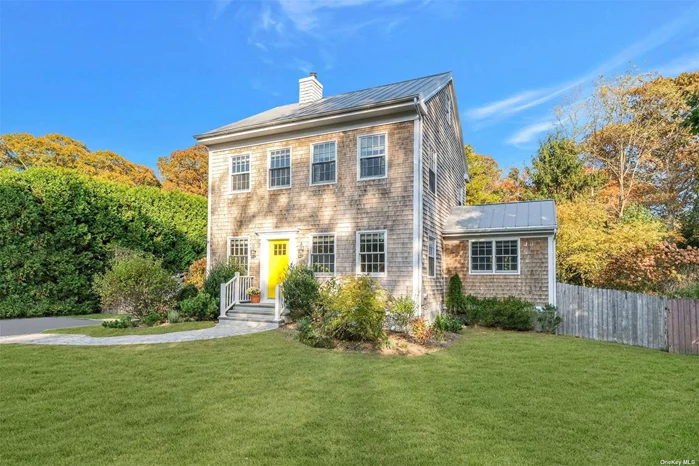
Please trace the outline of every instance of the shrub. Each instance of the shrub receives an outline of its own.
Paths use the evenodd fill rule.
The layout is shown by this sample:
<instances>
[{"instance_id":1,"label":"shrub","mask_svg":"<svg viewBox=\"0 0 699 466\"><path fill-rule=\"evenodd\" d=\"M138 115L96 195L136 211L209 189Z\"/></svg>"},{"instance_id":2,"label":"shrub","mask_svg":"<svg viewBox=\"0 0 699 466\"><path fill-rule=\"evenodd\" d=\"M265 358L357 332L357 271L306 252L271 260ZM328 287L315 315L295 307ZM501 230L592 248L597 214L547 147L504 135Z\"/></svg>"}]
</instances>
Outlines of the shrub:
<instances>
[{"instance_id":1,"label":"shrub","mask_svg":"<svg viewBox=\"0 0 699 466\"><path fill-rule=\"evenodd\" d=\"M149 327L159 324L163 322L163 315L159 313L154 311L149 311L151 312L146 313L140 321L140 323Z\"/></svg>"},{"instance_id":2,"label":"shrub","mask_svg":"<svg viewBox=\"0 0 699 466\"><path fill-rule=\"evenodd\" d=\"M411 328L413 336L417 342L424 345L426 343L431 339L432 335L432 330L425 320L425 319L421 317L416 319L411 322Z\"/></svg>"},{"instance_id":3,"label":"shrub","mask_svg":"<svg viewBox=\"0 0 699 466\"><path fill-rule=\"evenodd\" d=\"M328 348L334 348L334 341L328 336L325 333L319 318L314 319L310 316L304 316L298 321L297 326L299 333L299 340L303 343L311 347Z\"/></svg>"},{"instance_id":4,"label":"shrub","mask_svg":"<svg viewBox=\"0 0 699 466\"><path fill-rule=\"evenodd\" d=\"M448 314L438 314L435 319L433 323L433 329L438 329L441 331L456 333L459 333L461 330L463 325L461 321L454 317Z\"/></svg>"},{"instance_id":5,"label":"shrub","mask_svg":"<svg viewBox=\"0 0 699 466\"><path fill-rule=\"evenodd\" d=\"M458 274L453 274L450 278L448 290L445 302L448 312L455 314L462 314L466 312L466 301L462 291L463 287L462 282Z\"/></svg>"},{"instance_id":6,"label":"shrub","mask_svg":"<svg viewBox=\"0 0 699 466\"><path fill-rule=\"evenodd\" d=\"M180 315L179 311L175 310L169 310L167 314L167 319L170 324L178 323L180 319Z\"/></svg>"},{"instance_id":7,"label":"shrub","mask_svg":"<svg viewBox=\"0 0 699 466\"><path fill-rule=\"evenodd\" d=\"M392 319L402 332L406 332L410 323L414 317L415 313L415 303L410 296L399 296L393 301L390 312Z\"/></svg>"},{"instance_id":8,"label":"shrub","mask_svg":"<svg viewBox=\"0 0 699 466\"><path fill-rule=\"evenodd\" d=\"M554 333L562 321L562 318L557 314L555 306L548 304L542 310L538 311L537 322L538 322L542 332L550 333Z\"/></svg>"},{"instance_id":9,"label":"shrub","mask_svg":"<svg viewBox=\"0 0 699 466\"><path fill-rule=\"evenodd\" d=\"M206 276L206 257L200 259L193 262L189 267L185 275L184 284L194 286L198 290L202 290Z\"/></svg>"},{"instance_id":10,"label":"shrub","mask_svg":"<svg viewBox=\"0 0 699 466\"><path fill-rule=\"evenodd\" d=\"M636 248L616 256L609 261L604 271L596 282L596 285L622 290L670 295L679 290L687 287L699 280L699 248L678 248L675 244L661 243L651 248L643 247Z\"/></svg>"},{"instance_id":11,"label":"shrub","mask_svg":"<svg viewBox=\"0 0 699 466\"><path fill-rule=\"evenodd\" d=\"M220 285L229 281L234 277L236 272L244 275L245 271L242 266L235 262L219 262L212 266L203 284L203 291L213 297L220 297Z\"/></svg>"},{"instance_id":12,"label":"shrub","mask_svg":"<svg viewBox=\"0 0 699 466\"><path fill-rule=\"evenodd\" d=\"M219 314L219 301L207 293L205 292L201 292L193 297L185 300L180 303L180 309L182 314L188 319L193 319L201 321L208 320L215 320Z\"/></svg>"},{"instance_id":13,"label":"shrub","mask_svg":"<svg viewBox=\"0 0 699 466\"><path fill-rule=\"evenodd\" d=\"M0 168L0 292L0 318L30 316L80 314L96 312L100 305L93 284L95 275L105 272L109 265L108 247L112 244L152 254L163 261L163 266L172 273L183 270L195 259L205 253L206 239L207 206L205 198L148 187L133 187L123 184L89 178L74 171L52 168L33 168L22 172Z\"/></svg>"},{"instance_id":14,"label":"shrub","mask_svg":"<svg viewBox=\"0 0 699 466\"><path fill-rule=\"evenodd\" d=\"M102 322L101 326L108 328L126 328L133 327L134 323L130 315L125 315L118 319L114 320L107 320Z\"/></svg>"},{"instance_id":15,"label":"shrub","mask_svg":"<svg viewBox=\"0 0 699 466\"><path fill-rule=\"evenodd\" d=\"M510 330L520 330L522 331L533 330L536 314L535 306L532 303L512 297L502 299L492 298L481 299L470 296L466 299L470 323L490 327L495 327Z\"/></svg>"},{"instance_id":16,"label":"shrub","mask_svg":"<svg viewBox=\"0 0 699 466\"><path fill-rule=\"evenodd\" d=\"M189 284L191 285L186 285L180 289L176 297L176 302L180 302L186 299L196 296L198 292L197 288L193 285Z\"/></svg>"},{"instance_id":17,"label":"shrub","mask_svg":"<svg viewBox=\"0 0 699 466\"><path fill-rule=\"evenodd\" d=\"M290 267L285 274L283 288L283 293L285 305L289 308L291 319L296 320L306 316L310 316L316 307L319 297L319 284L315 277L311 268L302 264L298 264Z\"/></svg>"},{"instance_id":18,"label":"shrub","mask_svg":"<svg viewBox=\"0 0 699 466\"><path fill-rule=\"evenodd\" d=\"M345 278L342 282L326 287L322 302L325 329L328 335L343 340L376 341L384 336L383 326L386 319L386 310L389 296L376 280L365 276L351 276Z\"/></svg>"},{"instance_id":19,"label":"shrub","mask_svg":"<svg viewBox=\"0 0 699 466\"><path fill-rule=\"evenodd\" d=\"M136 317L141 318L147 313L151 311L163 313L168 309L179 287L177 280L164 269L160 261L149 255L120 249L116 251L112 266L107 272L96 277L94 286L103 306L119 308Z\"/></svg>"},{"instance_id":20,"label":"shrub","mask_svg":"<svg viewBox=\"0 0 699 466\"><path fill-rule=\"evenodd\" d=\"M670 297L675 298L682 298L699 299L699 282L695 282L693 283L689 283L678 289L674 292L670 294Z\"/></svg>"}]
</instances>

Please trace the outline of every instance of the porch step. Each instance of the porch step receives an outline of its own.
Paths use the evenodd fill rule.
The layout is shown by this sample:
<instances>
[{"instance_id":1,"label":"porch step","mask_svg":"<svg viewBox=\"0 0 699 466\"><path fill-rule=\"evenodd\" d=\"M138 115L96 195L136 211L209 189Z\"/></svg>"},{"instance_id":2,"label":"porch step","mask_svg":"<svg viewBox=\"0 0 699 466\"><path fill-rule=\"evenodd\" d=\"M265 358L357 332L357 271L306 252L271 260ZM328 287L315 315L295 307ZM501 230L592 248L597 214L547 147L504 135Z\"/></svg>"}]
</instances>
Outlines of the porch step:
<instances>
[{"instance_id":1,"label":"porch step","mask_svg":"<svg viewBox=\"0 0 699 466\"><path fill-rule=\"evenodd\" d=\"M240 304L236 304L232 309L227 312L225 317L220 317L219 320L244 321L257 322L282 323L274 320L274 303L268 303L253 304L249 303L242 303Z\"/></svg>"}]
</instances>

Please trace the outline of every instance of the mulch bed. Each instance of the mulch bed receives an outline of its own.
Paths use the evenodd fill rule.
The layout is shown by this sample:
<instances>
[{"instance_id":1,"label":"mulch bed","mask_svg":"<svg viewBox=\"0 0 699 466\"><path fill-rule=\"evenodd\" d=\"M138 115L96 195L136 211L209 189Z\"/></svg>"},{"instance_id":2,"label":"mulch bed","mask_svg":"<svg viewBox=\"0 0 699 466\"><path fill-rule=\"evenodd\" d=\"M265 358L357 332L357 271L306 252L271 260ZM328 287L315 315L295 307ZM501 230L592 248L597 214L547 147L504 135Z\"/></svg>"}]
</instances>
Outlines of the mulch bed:
<instances>
[{"instance_id":1,"label":"mulch bed","mask_svg":"<svg viewBox=\"0 0 699 466\"><path fill-rule=\"evenodd\" d=\"M379 342L368 342L346 341L335 340L335 347L331 351L369 353L387 355L417 356L438 351L451 346L463 335L453 333L445 332L442 340L430 340L424 344L420 344L412 336L402 333L388 331L386 340ZM285 326L281 329L288 337L298 341L298 332L294 323Z\"/></svg>"}]
</instances>

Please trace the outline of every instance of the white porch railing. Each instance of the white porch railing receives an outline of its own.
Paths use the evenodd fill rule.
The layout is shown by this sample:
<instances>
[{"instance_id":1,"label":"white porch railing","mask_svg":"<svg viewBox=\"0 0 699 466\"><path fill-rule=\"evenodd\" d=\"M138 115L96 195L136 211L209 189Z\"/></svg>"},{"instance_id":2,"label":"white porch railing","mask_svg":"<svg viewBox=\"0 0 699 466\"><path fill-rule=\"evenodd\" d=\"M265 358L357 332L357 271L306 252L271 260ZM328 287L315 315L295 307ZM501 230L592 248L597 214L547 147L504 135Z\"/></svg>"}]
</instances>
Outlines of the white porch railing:
<instances>
[{"instance_id":1,"label":"white porch railing","mask_svg":"<svg viewBox=\"0 0 699 466\"><path fill-rule=\"evenodd\" d=\"M225 317L228 310L232 308L235 304L250 301L249 296L246 291L253 283L254 277L250 276L241 276L237 271L234 276L229 282L221 284L220 293L220 317Z\"/></svg>"},{"instance_id":2,"label":"white porch railing","mask_svg":"<svg viewBox=\"0 0 699 466\"><path fill-rule=\"evenodd\" d=\"M275 288L275 293L274 320L277 322L281 321L281 317L285 312L285 305L283 295L283 284L277 284Z\"/></svg>"}]
</instances>

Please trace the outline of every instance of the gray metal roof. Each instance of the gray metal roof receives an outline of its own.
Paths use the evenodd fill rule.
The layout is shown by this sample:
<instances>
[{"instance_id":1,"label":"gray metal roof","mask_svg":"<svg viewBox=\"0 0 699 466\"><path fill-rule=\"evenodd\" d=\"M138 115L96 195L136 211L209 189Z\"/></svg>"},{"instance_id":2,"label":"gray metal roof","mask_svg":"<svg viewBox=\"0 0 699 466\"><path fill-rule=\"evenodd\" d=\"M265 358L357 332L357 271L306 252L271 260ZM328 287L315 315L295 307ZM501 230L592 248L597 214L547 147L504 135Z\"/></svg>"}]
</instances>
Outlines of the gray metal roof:
<instances>
[{"instance_id":1,"label":"gray metal roof","mask_svg":"<svg viewBox=\"0 0 699 466\"><path fill-rule=\"evenodd\" d=\"M542 200L538 201L514 202L453 207L445 227L445 234L454 234L499 233L532 231L541 232L554 232L557 228L557 221L554 200Z\"/></svg>"},{"instance_id":2,"label":"gray metal roof","mask_svg":"<svg viewBox=\"0 0 699 466\"><path fill-rule=\"evenodd\" d=\"M331 96L303 105L296 103L280 106L230 124L196 136L198 138L236 132L243 130L314 118L330 114L343 113L347 111L384 105L389 103L411 99L415 97L429 99L448 83L452 77L451 71L434 75Z\"/></svg>"}]
</instances>

